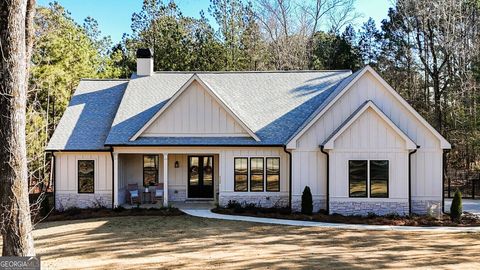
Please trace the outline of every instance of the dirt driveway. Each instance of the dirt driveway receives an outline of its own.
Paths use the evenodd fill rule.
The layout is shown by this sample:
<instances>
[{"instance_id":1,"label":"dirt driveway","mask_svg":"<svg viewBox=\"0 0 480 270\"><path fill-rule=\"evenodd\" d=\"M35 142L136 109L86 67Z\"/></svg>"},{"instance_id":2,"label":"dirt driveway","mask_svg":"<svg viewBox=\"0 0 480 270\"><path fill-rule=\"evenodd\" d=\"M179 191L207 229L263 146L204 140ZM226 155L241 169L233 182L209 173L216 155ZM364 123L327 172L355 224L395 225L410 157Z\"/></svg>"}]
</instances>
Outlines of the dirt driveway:
<instances>
[{"instance_id":1,"label":"dirt driveway","mask_svg":"<svg viewBox=\"0 0 480 270\"><path fill-rule=\"evenodd\" d=\"M429 233L378 231L355 231L256 224L252 223L203 219L187 216L177 217L122 217L73 221L51 222L40 224L35 231L36 249L42 260L43 269L103 269L107 268L126 269L204 269L208 268L233 269L289 269L293 268L302 269L322 268L335 269L423 268L438 269L450 268L461 269L480 269L480 233L451 233L447 234Z\"/></svg>"}]
</instances>

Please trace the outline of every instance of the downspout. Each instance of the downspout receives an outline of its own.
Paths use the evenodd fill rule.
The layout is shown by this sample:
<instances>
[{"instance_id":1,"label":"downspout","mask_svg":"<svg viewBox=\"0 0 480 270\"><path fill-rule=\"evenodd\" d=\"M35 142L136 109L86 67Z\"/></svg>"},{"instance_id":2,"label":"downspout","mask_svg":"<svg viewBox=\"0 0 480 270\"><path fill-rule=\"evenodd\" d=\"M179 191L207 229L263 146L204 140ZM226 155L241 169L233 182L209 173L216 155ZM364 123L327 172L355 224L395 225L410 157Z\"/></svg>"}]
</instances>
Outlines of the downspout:
<instances>
[{"instance_id":1,"label":"downspout","mask_svg":"<svg viewBox=\"0 0 480 270\"><path fill-rule=\"evenodd\" d=\"M292 153L287 150L285 145L284 147L284 151L288 154L289 158L289 198L288 207L292 212Z\"/></svg>"},{"instance_id":2,"label":"downspout","mask_svg":"<svg viewBox=\"0 0 480 270\"><path fill-rule=\"evenodd\" d=\"M445 179L446 179L445 175L446 167L446 156L450 151L450 149L443 149L442 162L442 213L445 213ZM449 197L450 195L450 189L449 191Z\"/></svg>"},{"instance_id":3,"label":"downspout","mask_svg":"<svg viewBox=\"0 0 480 270\"><path fill-rule=\"evenodd\" d=\"M409 213L409 217L412 213L412 194L411 196L412 190L412 181L411 162L411 156L415 153L417 152L420 147L420 146L416 145L417 148L410 152L409 151L408 160L408 195Z\"/></svg>"},{"instance_id":4,"label":"downspout","mask_svg":"<svg viewBox=\"0 0 480 270\"><path fill-rule=\"evenodd\" d=\"M114 198L115 194L114 177L114 170L115 172L114 164L115 166L113 152L113 147L110 147L110 151L109 151L111 156L112 166L112 209L114 209Z\"/></svg>"},{"instance_id":5,"label":"downspout","mask_svg":"<svg viewBox=\"0 0 480 270\"><path fill-rule=\"evenodd\" d=\"M51 167L52 172L51 172L53 184L53 196L54 210L58 210L56 208L56 161L54 153L56 153L52 151L51 153L52 157L52 161L51 159L52 165L52 169Z\"/></svg>"},{"instance_id":6,"label":"downspout","mask_svg":"<svg viewBox=\"0 0 480 270\"><path fill-rule=\"evenodd\" d=\"M327 175L326 180L326 211L328 215L330 214L329 209L329 195L330 197L329 190L330 175L329 168L329 153L324 150L324 145L320 145L320 151L324 154L326 155L326 171Z\"/></svg>"}]
</instances>

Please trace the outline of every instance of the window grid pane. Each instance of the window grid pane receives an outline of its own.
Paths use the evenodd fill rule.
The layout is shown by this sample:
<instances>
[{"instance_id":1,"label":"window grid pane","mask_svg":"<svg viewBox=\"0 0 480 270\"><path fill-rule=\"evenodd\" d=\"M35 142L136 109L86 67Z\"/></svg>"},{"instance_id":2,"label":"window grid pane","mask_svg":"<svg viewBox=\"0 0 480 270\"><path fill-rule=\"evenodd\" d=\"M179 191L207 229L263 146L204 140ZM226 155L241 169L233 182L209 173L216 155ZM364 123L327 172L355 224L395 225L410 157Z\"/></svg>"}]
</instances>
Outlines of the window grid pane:
<instances>
[{"instance_id":1,"label":"window grid pane","mask_svg":"<svg viewBox=\"0 0 480 270\"><path fill-rule=\"evenodd\" d=\"M248 158L234 158L234 191L248 191Z\"/></svg>"},{"instance_id":2,"label":"window grid pane","mask_svg":"<svg viewBox=\"0 0 480 270\"><path fill-rule=\"evenodd\" d=\"M377 198L388 198L389 194L388 193L389 165L389 160L370 160L370 197Z\"/></svg>"},{"instance_id":3,"label":"window grid pane","mask_svg":"<svg viewBox=\"0 0 480 270\"><path fill-rule=\"evenodd\" d=\"M263 191L264 189L264 159L262 158L251 158L250 161L250 191L256 192Z\"/></svg>"},{"instance_id":4,"label":"window grid pane","mask_svg":"<svg viewBox=\"0 0 480 270\"><path fill-rule=\"evenodd\" d=\"M78 160L77 174L78 182L78 193L94 193L94 160Z\"/></svg>"},{"instance_id":5,"label":"window grid pane","mask_svg":"<svg viewBox=\"0 0 480 270\"><path fill-rule=\"evenodd\" d=\"M156 155L144 155L143 158L143 184L144 186L148 186L155 185L158 181L158 156Z\"/></svg>"},{"instance_id":6,"label":"window grid pane","mask_svg":"<svg viewBox=\"0 0 480 270\"><path fill-rule=\"evenodd\" d=\"M349 197L367 197L367 160L349 160Z\"/></svg>"},{"instance_id":7,"label":"window grid pane","mask_svg":"<svg viewBox=\"0 0 480 270\"><path fill-rule=\"evenodd\" d=\"M266 179L267 183L266 187L267 191L280 191L280 158L266 158Z\"/></svg>"}]
</instances>

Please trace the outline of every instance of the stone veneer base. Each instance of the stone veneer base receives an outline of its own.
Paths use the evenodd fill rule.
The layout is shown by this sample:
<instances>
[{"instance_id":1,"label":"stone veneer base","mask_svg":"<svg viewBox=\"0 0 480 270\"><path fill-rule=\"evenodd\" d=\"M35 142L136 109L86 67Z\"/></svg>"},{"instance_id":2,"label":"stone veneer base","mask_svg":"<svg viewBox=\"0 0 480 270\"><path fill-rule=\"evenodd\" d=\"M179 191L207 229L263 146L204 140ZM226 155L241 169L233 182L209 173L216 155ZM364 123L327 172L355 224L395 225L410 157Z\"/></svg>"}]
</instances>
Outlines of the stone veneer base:
<instances>
[{"instance_id":1,"label":"stone veneer base","mask_svg":"<svg viewBox=\"0 0 480 270\"><path fill-rule=\"evenodd\" d=\"M229 201L235 201L243 204L252 203L256 204L257 206L264 207L284 207L288 206L288 195L257 195L259 196L251 195L225 195L219 194L219 205L222 207L226 207Z\"/></svg>"},{"instance_id":2,"label":"stone veneer base","mask_svg":"<svg viewBox=\"0 0 480 270\"><path fill-rule=\"evenodd\" d=\"M312 197L313 205L313 212L315 213L321 210L321 209L325 210L326 208L326 200L322 197L314 196ZM296 212L300 212L301 210L301 196L293 196L292 199L292 211Z\"/></svg>"},{"instance_id":3,"label":"stone veneer base","mask_svg":"<svg viewBox=\"0 0 480 270\"><path fill-rule=\"evenodd\" d=\"M330 215L335 213L347 216L354 215L360 215L365 216L371 213L378 215L398 214L401 215L408 215L409 208L408 206L408 202L368 202L334 201L330 201Z\"/></svg>"},{"instance_id":4,"label":"stone veneer base","mask_svg":"<svg viewBox=\"0 0 480 270\"><path fill-rule=\"evenodd\" d=\"M57 193L55 196L55 207L58 211L62 211L71 208L96 208L101 207L112 208L112 195L107 193L103 194L89 194L61 193Z\"/></svg>"}]
</instances>

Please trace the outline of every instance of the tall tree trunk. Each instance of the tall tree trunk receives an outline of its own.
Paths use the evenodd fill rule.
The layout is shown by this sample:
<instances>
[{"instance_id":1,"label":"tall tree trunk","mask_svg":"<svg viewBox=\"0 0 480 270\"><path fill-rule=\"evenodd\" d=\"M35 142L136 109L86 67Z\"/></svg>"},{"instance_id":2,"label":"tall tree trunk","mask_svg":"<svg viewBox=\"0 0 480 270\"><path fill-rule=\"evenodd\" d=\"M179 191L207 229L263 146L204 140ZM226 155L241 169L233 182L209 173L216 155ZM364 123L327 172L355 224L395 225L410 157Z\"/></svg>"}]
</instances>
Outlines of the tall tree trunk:
<instances>
[{"instance_id":1,"label":"tall tree trunk","mask_svg":"<svg viewBox=\"0 0 480 270\"><path fill-rule=\"evenodd\" d=\"M25 128L26 122L26 106L29 66L32 44L32 28L35 0L1 0L0 5L0 133L0 197L1 233L3 240L3 256L35 256L28 193L28 181Z\"/></svg>"}]
</instances>

